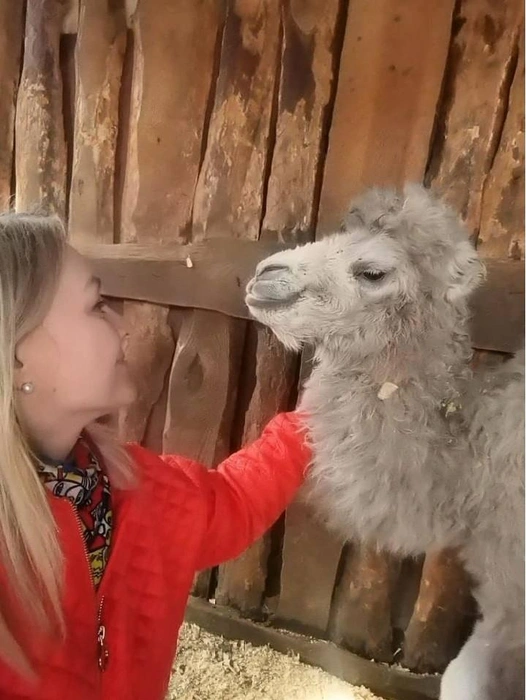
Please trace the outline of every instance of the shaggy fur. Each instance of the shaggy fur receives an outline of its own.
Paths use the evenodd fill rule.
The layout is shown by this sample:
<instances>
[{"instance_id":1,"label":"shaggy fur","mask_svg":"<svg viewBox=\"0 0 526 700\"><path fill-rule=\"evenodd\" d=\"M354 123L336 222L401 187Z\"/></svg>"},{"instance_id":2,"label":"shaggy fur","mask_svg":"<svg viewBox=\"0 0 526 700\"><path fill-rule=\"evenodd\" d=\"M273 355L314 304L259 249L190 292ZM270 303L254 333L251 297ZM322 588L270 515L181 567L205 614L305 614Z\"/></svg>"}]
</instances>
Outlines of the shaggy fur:
<instances>
[{"instance_id":1,"label":"shaggy fur","mask_svg":"<svg viewBox=\"0 0 526 700\"><path fill-rule=\"evenodd\" d=\"M477 582L476 596L485 618L445 675L442 694L443 700L517 700L523 652L523 533L524 387L523 357L488 377L473 381L468 366L471 350L467 328L469 295L482 280L485 272L456 215L420 186L407 186L401 195L385 190L372 190L354 204L344 222L341 233L318 242L275 254L261 263L247 288L247 303L254 317L269 326L286 347L298 349L306 342L315 346L316 365L306 385L300 408L308 414L315 456L308 486L309 496L334 529L348 538L359 538L405 556L448 546L460 546L467 568ZM495 690L499 678L509 686Z\"/></svg>"}]
</instances>

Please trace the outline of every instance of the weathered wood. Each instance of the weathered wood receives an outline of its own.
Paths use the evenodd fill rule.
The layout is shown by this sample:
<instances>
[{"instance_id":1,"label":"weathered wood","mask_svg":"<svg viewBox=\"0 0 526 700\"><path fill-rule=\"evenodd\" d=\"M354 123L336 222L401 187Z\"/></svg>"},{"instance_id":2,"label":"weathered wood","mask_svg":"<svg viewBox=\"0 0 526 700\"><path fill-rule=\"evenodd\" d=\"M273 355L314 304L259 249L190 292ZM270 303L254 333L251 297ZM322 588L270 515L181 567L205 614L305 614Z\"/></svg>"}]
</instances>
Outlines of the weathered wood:
<instances>
[{"instance_id":1,"label":"weathered wood","mask_svg":"<svg viewBox=\"0 0 526 700\"><path fill-rule=\"evenodd\" d=\"M327 113L331 101L334 82L334 65L338 57L333 53L340 49L336 42L336 27L340 6L339 0L286 0L283 4L283 36L275 144L268 184L265 215L262 228L262 236L273 235L280 239L293 237L297 242L314 238L314 220L318 203L318 187L324 155L323 149L328 128Z\"/></svg>"},{"instance_id":2,"label":"weathered wood","mask_svg":"<svg viewBox=\"0 0 526 700\"><path fill-rule=\"evenodd\" d=\"M280 35L280 13L278 4L269 0L256 0L252 2L229 2L222 43L219 73L205 156L195 197L193 219L194 237L221 235L227 227L233 237L257 239L259 235L270 122Z\"/></svg>"},{"instance_id":3,"label":"weathered wood","mask_svg":"<svg viewBox=\"0 0 526 700\"><path fill-rule=\"evenodd\" d=\"M80 4L81 0L68 0L68 6L65 13L62 26L62 33L66 35L76 35L78 32L79 22Z\"/></svg>"},{"instance_id":4,"label":"weathered wood","mask_svg":"<svg viewBox=\"0 0 526 700\"><path fill-rule=\"evenodd\" d=\"M205 0L199 4L192 0L150 0L138 3L131 19L135 45L134 50L131 127L128 148L125 189L122 206L123 241L139 241L143 231L149 230L149 237L160 242L187 238L190 230L193 200L199 170L208 96L212 85L215 46L221 23L220 4L212 0Z\"/></svg>"},{"instance_id":5,"label":"weathered wood","mask_svg":"<svg viewBox=\"0 0 526 700\"><path fill-rule=\"evenodd\" d=\"M65 215L66 167L66 151L63 114L62 83L60 68L60 35L68 4L67 0L27 0L23 67L17 100L15 138L16 168L16 207L18 211L39 206L47 211Z\"/></svg>"},{"instance_id":6,"label":"weathered wood","mask_svg":"<svg viewBox=\"0 0 526 700\"><path fill-rule=\"evenodd\" d=\"M206 241L185 245L142 246L133 244L122 244L95 246L83 244L76 245L77 249L92 259L94 271L103 280L103 293L108 296L139 300L159 304L217 311L240 319L249 319L249 314L244 302L244 292L247 283L254 273L257 263L268 255L283 248L279 244L226 239L211 239Z\"/></svg>"},{"instance_id":7,"label":"weathered wood","mask_svg":"<svg viewBox=\"0 0 526 700\"><path fill-rule=\"evenodd\" d=\"M428 149L448 51L454 0L438 0L434 2L421 2L417 0L382 0L372 3L365 0L350 3L333 119L329 136L329 144L320 204L318 231L325 232L336 229L353 196L371 185L398 185L408 180L421 181L427 159Z\"/></svg>"},{"instance_id":8,"label":"weathered wood","mask_svg":"<svg viewBox=\"0 0 526 700\"><path fill-rule=\"evenodd\" d=\"M213 312L187 310L181 313L181 325L169 382L168 406L163 443L164 452L176 452L195 459L209 467L214 466L230 454L229 435L233 409L233 402L242 349L243 328L237 319L229 318ZM181 401L181 394L190 397L187 401Z\"/></svg>"},{"instance_id":9,"label":"weathered wood","mask_svg":"<svg viewBox=\"0 0 526 700\"><path fill-rule=\"evenodd\" d=\"M346 28L321 196L317 230L317 238L337 227L354 194L373 185L400 185L407 180L422 181L447 57L454 0L426 3L415 0L383 0L373 3L360 0L350 3ZM361 597L368 602L360 619L342 616L338 631L339 637L352 639L355 646L362 648L388 648L391 642L390 612L385 602L393 597L394 576L385 576L390 564L385 556L363 550L354 565L358 576L364 575L353 592L354 599L348 605L359 608ZM321 559L328 572L336 572L341 552L331 535L320 528L312 532L306 553L291 545L304 526L299 518L293 528L291 523L286 523L281 597L291 601L300 584L294 583L294 572L301 572L302 598L316 600L319 611L317 621L318 629L326 630L334 580L327 576L320 582L315 577ZM373 601L366 584L377 576L383 589ZM294 608L295 622L303 621L305 606ZM347 588L343 588L337 605L343 612ZM378 637L378 630L383 630L384 639ZM287 571L291 572L289 581L284 577ZM285 594L290 584L292 593Z\"/></svg>"},{"instance_id":10,"label":"weathered wood","mask_svg":"<svg viewBox=\"0 0 526 700\"><path fill-rule=\"evenodd\" d=\"M157 304L215 311L249 321L250 316L244 301L244 289L256 266L257 262L273 252L283 249L283 245L269 242L226 239L211 239L188 245L78 245L77 249L90 258L95 272L102 278L104 294L110 297L139 300ZM471 329L472 344L476 348L510 353L516 351L522 341L524 330L524 262L494 260L484 260L487 272L486 281L475 293L471 303L472 316ZM188 267L188 258L193 266Z\"/></svg>"},{"instance_id":11,"label":"weathered wood","mask_svg":"<svg viewBox=\"0 0 526 700\"><path fill-rule=\"evenodd\" d=\"M453 551L444 551L427 556L423 568L420 591L412 617L405 634L404 649L402 664L411 669L416 669L420 672L442 672L450 661L454 658L470 633L474 621L475 605L471 595L471 582Z\"/></svg>"},{"instance_id":12,"label":"weathered wood","mask_svg":"<svg viewBox=\"0 0 526 700\"><path fill-rule=\"evenodd\" d=\"M520 259L524 259L524 159L524 80L525 76L524 63L524 36L521 30L518 63L511 87L509 102L502 135L492 167L484 186L478 247L480 254L486 257Z\"/></svg>"},{"instance_id":13,"label":"weathered wood","mask_svg":"<svg viewBox=\"0 0 526 700\"><path fill-rule=\"evenodd\" d=\"M110 243L114 241L114 175L118 124L119 98L127 29L123 4L110 2L106 0L81 0L78 34L75 54L76 86L73 165L69 201L69 232L73 241L83 240Z\"/></svg>"},{"instance_id":14,"label":"weathered wood","mask_svg":"<svg viewBox=\"0 0 526 700\"><path fill-rule=\"evenodd\" d=\"M524 329L525 275L524 262L514 261L487 261L486 263L487 271L487 282L475 293L471 306L473 314L471 325L471 335L473 347L477 349L511 353L516 351L524 345Z\"/></svg>"},{"instance_id":15,"label":"weathered wood","mask_svg":"<svg viewBox=\"0 0 526 700\"><path fill-rule=\"evenodd\" d=\"M171 366L169 366L164 379L162 389L157 400L153 405L152 410L147 422L143 438L143 445L147 448L158 454L163 452L163 436L165 428ZM181 323L179 309L174 308L169 311L167 318L167 323L172 331L173 340L179 337L180 323Z\"/></svg>"},{"instance_id":16,"label":"weathered wood","mask_svg":"<svg viewBox=\"0 0 526 700\"><path fill-rule=\"evenodd\" d=\"M242 444L247 444L257 439L268 421L279 412L287 409L293 385L297 360L294 354L287 352L267 328L258 325L253 327L256 342L255 363L255 384L246 415ZM245 614L252 616L259 616L267 581L267 563L271 548L271 536L268 532L234 561L220 567L215 597L218 604L231 605Z\"/></svg>"},{"instance_id":17,"label":"weathered wood","mask_svg":"<svg viewBox=\"0 0 526 700\"><path fill-rule=\"evenodd\" d=\"M258 239L263 202L265 171L267 162L271 112L280 34L279 29L280 13L278 4L270 0L258 0L254 2L228 2L219 60L219 71L211 114L205 153L194 200L193 221L193 240L220 235L227 229L232 238ZM195 399L192 390L173 392L177 415L181 416L180 434L192 429L191 425L195 420L202 430L192 432L196 439L194 450L200 453L206 436L205 427L223 444L228 444L234 412L241 354L246 327L246 323L222 317L214 318L207 312L196 312L196 324L188 330L183 326L180 333L192 334L195 347L209 345L209 327L225 341L215 349L214 360L202 391L207 395L208 408L201 404L199 416L194 415L189 424L186 406ZM190 316L184 323L193 324ZM237 356L237 366L231 359ZM219 389L224 393L210 393Z\"/></svg>"},{"instance_id":18,"label":"weathered wood","mask_svg":"<svg viewBox=\"0 0 526 700\"><path fill-rule=\"evenodd\" d=\"M446 198L463 217L474 239L478 236L482 193L485 181L497 148L507 105L507 96L515 62L514 55L519 37L523 4L520 0L462 0L454 25L454 31L445 80L442 105L437 118L436 135L427 179L435 190Z\"/></svg>"},{"instance_id":19,"label":"weathered wood","mask_svg":"<svg viewBox=\"0 0 526 700\"><path fill-rule=\"evenodd\" d=\"M130 333L130 340L126 355L130 371L137 387L137 400L119 416L119 429L122 440L142 442L150 414L160 397L164 384L164 380L170 366L174 351L174 340L170 327L167 323L168 309L163 306L153 306L149 304L124 302L124 315L125 323Z\"/></svg>"},{"instance_id":20,"label":"weathered wood","mask_svg":"<svg viewBox=\"0 0 526 700\"><path fill-rule=\"evenodd\" d=\"M4 210L9 207L11 192L11 185L13 169L15 110L17 92L20 73L22 50L24 35L23 12L24 8L21 2L15 3L10 0L1 0L0 5L0 93L2 97L0 104L0 123L2 127L0 134L0 209Z\"/></svg>"},{"instance_id":21,"label":"weathered wood","mask_svg":"<svg viewBox=\"0 0 526 700\"><path fill-rule=\"evenodd\" d=\"M120 125L126 135L120 160L124 169L122 197L119 207L120 230L117 238L123 242L160 242L184 240L190 227L193 196L199 168L207 102L213 72L214 52L220 20L219 6L210 0L198 5L190 0L174 3L169 0L152 0L126 6L131 28L133 49L128 123ZM122 424L138 435L146 428L153 408L160 399L166 374L174 353L173 325L168 323L168 308L145 308L126 303L125 317L131 330L130 353L133 357L136 374L150 383L141 403L122 418ZM140 313L144 331L133 323Z\"/></svg>"},{"instance_id":22,"label":"weathered wood","mask_svg":"<svg viewBox=\"0 0 526 700\"><path fill-rule=\"evenodd\" d=\"M195 598L190 598L186 613L186 620L212 633L232 640L243 639L256 646L267 645L284 654L293 653L303 662L323 669L329 673L354 685L363 685L387 699L398 700L435 700L439 695L440 676L436 675L417 675L402 668L390 667L385 664L369 661L338 647L331 643L305 637L282 630L256 624L238 616L230 609L213 605Z\"/></svg>"},{"instance_id":23,"label":"weathered wood","mask_svg":"<svg viewBox=\"0 0 526 700\"><path fill-rule=\"evenodd\" d=\"M394 651L391 612L393 603L392 595L400 574L401 563L398 558L377 551L371 547L358 544L350 547L346 559L341 580L335 590L331 616L332 620L330 634L331 640L360 655L377 661L392 662ZM375 610L374 616L369 612Z\"/></svg>"},{"instance_id":24,"label":"weathered wood","mask_svg":"<svg viewBox=\"0 0 526 700\"><path fill-rule=\"evenodd\" d=\"M265 214L260 237L261 241L286 239L289 244L305 241L313 236L312 226L317 204L317 186L322 155L322 143L326 129L324 117L331 95L335 27L339 4L338 0L310 0L306 2L287 0L282 4L282 28L281 63L277 96L276 124L271 127L276 132L268 183ZM255 385L244 419L243 443L253 440L272 416L287 407L296 379L297 359L285 352L276 339L264 329L253 325L248 328L247 354L255 351L255 356L248 359L255 362ZM229 604L252 617L260 615L266 586L277 588L278 581L269 581L268 563L272 536L269 531L237 559L220 568L216 596L217 602Z\"/></svg>"},{"instance_id":25,"label":"weathered wood","mask_svg":"<svg viewBox=\"0 0 526 700\"><path fill-rule=\"evenodd\" d=\"M314 515L312 509L298 499L287 510L285 523L286 527L283 548L283 560L280 597L276 613L276 620L288 627L323 638L326 634L330 614L331 596L334 585L343 543L326 531L323 524ZM316 559L314 563L312 556L314 551Z\"/></svg>"}]
</instances>

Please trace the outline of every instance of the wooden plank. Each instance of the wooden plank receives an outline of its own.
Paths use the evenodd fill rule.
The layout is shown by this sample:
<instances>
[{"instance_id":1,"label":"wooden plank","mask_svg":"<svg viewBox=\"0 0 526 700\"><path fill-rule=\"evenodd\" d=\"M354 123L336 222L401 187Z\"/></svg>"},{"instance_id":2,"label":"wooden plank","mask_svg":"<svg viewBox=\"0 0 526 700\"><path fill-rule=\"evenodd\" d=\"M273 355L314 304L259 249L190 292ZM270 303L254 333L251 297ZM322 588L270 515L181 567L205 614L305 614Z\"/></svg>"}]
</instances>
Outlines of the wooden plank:
<instances>
[{"instance_id":1,"label":"wooden plank","mask_svg":"<svg viewBox=\"0 0 526 700\"><path fill-rule=\"evenodd\" d=\"M119 98L127 29L123 6L103 0L81 0L78 33L75 55L76 83L74 141L74 147L69 204L69 232L73 241L96 241L112 243L114 239L114 175L118 126Z\"/></svg>"},{"instance_id":2,"label":"wooden plank","mask_svg":"<svg viewBox=\"0 0 526 700\"><path fill-rule=\"evenodd\" d=\"M412 670L416 669L420 672L442 672L450 661L455 657L471 632L474 620L476 607L471 594L471 585L454 551L444 551L427 556L424 565L419 594L412 617L405 634L402 664Z\"/></svg>"},{"instance_id":3,"label":"wooden plank","mask_svg":"<svg viewBox=\"0 0 526 700\"><path fill-rule=\"evenodd\" d=\"M316 237L336 229L353 196L371 185L401 185L406 180L423 181L429 146L447 58L454 0L425 3L414 0L382 0L374 4L363 0L358 0L349 5L337 90L322 188ZM380 555L376 558L373 551L363 551L354 566L357 588L353 591L354 601L349 601L344 588L334 602L331 629L361 648L388 648L391 640L390 617L385 601L393 598L394 577L385 575L390 563ZM317 628L327 630L334 580L328 576L319 581L315 577L321 560L329 572L337 571L341 553L330 534L321 528L313 532L306 553L294 547L292 543L304 526L299 518L292 529L292 523L286 523L284 552L288 552L289 561L284 557L281 598L292 601L299 586L293 582L294 572L302 571L303 600L322 600L317 615ZM359 620L346 614L347 602L358 608L362 597L370 603ZM384 589L373 602L366 583L376 576ZM294 610L299 624L305 612L299 606ZM379 630L383 630L384 639L371 636ZM291 594L285 593L290 584ZM290 570L290 580L285 577Z\"/></svg>"},{"instance_id":4,"label":"wooden plank","mask_svg":"<svg viewBox=\"0 0 526 700\"><path fill-rule=\"evenodd\" d=\"M232 238L258 239L260 226L271 116L280 34L279 30L280 12L279 5L271 0L259 0L252 2L228 3L219 59L219 71L211 114L205 153L194 200L193 223L193 240L220 235L226 230ZM189 383L174 388L169 398L172 413L180 417L178 435L192 430L192 422L209 429L191 432L197 438L192 450L201 455L209 433L216 435L218 446L215 453L214 464L230 451L229 445L246 323L196 310L193 317L185 318L180 335L192 336L192 343L197 348L210 345L210 329L223 341L214 348L214 363L210 365L205 384L196 392ZM200 405L199 416L194 412L191 418L186 407L194 401ZM198 400L201 391L206 398L206 402ZM173 370L176 377L178 355Z\"/></svg>"},{"instance_id":5,"label":"wooden plank","mask_svg":"<svg viewBox=\"0 0 526 700\"><path fill-rule=\"evenodd\" d=\"M146 2L127 4L131 33L131 83L129 96L123 96L125 102L129 102L129 115L122 113L123 151L117 155L123 169L122 200L118 204L120 227L117 238L124 243L166 242L186 239L191 222L192 201L199 169L207 103L213 71L215 46L221 19L218 4L209 0L198 5L190 0L174 3L169 0L150 0ZM166 376L171 364L175 347L173 332L177 324L168 321L169 308L140 306L127 301L125 305L125 316L131 331L130 354L132 370L142 383L142 402L120 418L127 433L142 437L153 409L161 397Z\"/></svg>"},{"instance_id":6,"label":"wooden plank","mask_svg":"<svg viewBox=\"0 0 526 700\"><path fill-rule=\"evenodd\" d=\"M0 122L2 126L0 133L0 208L4 210L9 208L11 193L11 186L13 170L15 110L17 92L20 73L24 32L23 13L24 9L22 3L14 3L10 0L1 0L0 5L0 93L2 97L0 104Z\"/></svg>"},{"instance_id":7,"label":"wooden plank","mask_svg":"<svg viewBox=\"0 0 526 700\"><path fill-rule=\"evenodd\" d=\"M257 239L263 192L263 175L270 118L278 40L279 12L274 3L259 2L228 6L220 56L220 69L208 133L207 146L195 196L193 219L194 240L221 234L227 231L232 237ZM182 325L181 336L190 337L190 330L185 329L185 323L201 329L199 336L193 339L196 346L207 342L207 321L219 330L220 322L240 341L245 329L224 318L215 319L205 312L196 312L199 323L190 317ZM178 434L183 434L187 420L183 417L187 406L194 400L190 386L185 391L175 390L169 401L172 413L182 406ZM229 432L224 416L230 401L227 396L208 397L208 405L217 407L216 424ZM217 347L214 371L220 376L227 374L230 363L228 355L222 356ZM215 382L209 375L210 383L227 387L230 383ZM196 454L201 452L199 440L195 445ZM225 342L225 351L232 343ZM172 371L176 372L177 357Z\"/></svg>"},{"instance_id":8,"label":"wooden plank","mask_svg":"<svg viewBox=\"0 0 526 700\"><path fill-rule=\"evenodd\" d=\"M62 33L66 35L74 35L78 34L79 22L80 4L81 0L68 0L68 5L64 16L62 28Z\"/></svg>"},{"instance_id":9,"label":"wooden plank","mask_svg":"<svg viewBox=\"0 0 526 700\"><path fill-rule=\"evenodd\" d=\"M255 384L245 418L242 444L249 444L258 438L268 421L275 415L288 407L296 373L297 359L295 355L286 351L267 328L258 325L254 327L256 348L255 353ZM244 614L254 617L260 615L267 582L267 564L271 549L271 535L269 531L235 560L220 567L215 598L220 605L231 605Z\"/></svg>"},{"instance_id":10,"label":"wooden plank","mask_svg":"<svg viewBox=\"0 0 526 700\"><path fill-rule=\"evenodd\" d=\"M471 334L473 347L482 350L490 350L510 353L515 352L524 345L524 334L525 276L524 261L491 261L486 261L487 275L486 283L475 293L471 306L473 314L471 325Z\"/></svg>"},{"instance_id":11,"label":"wooden plank","mask_svg":"<svg viewBox=\"0 0 526 700\"><path fill-rule=\"evenodd\" d=\"M275 243L252 242L232 239L211 239L206 241L183 245L144 246L132 244L98 245L80 244L75 247L91 258L95 273L103 280L103 293L108 296L139 300L159 304L213 310L238 318L250 319L244 300L244 290L259 261L284 247Z\"/></svg>"},{"instance_id":12,"label":"wooden plank","mask_svg":"<svg viewBox=\"0 0 526 700\"><path fill-rule=\"evenodd\" d=\"M103 294L111 297L140 300L158 304L215 311L241 319L249 320L250 316L244 301L244 289L258 262L270 254L284 248L282 244L260 241L247 241L218 238L187 245L77 245L77 249L91 258L94 270L103 280ZM486 281L475 293L471 303L472 316L471 333L473 347L507 353L515 352L522 342L524 331L524 261L505 261L488 259L484 261L487 272ZM188 257L192 262L192 268L187 265Z\"/></svg>"},{"instance_id":13,"label":"wooden plank","mask_svg":"<svg viewBox=\"0 0 526 700\"><path fill-rule=\"evenodd\" d=\"M459 6L444 86L442 107L438 116L435 141L427 177L429 183L462 214L474 240L478 238L481 216L482 194L492 163L499 164L498 148L502 127L508 107L508 95L515 68L516 54L523 14L522 3L515 0L494 3L489 0L464 0ZM434 557L425 561L424 574L428 585L422 588L413 619L408 628L408 660L413 666L442 667L458 650L470 610L466 603L467 577L455 561ZM474 346L485 349L498 348L517 349L517 334L524 328L523 293L523 279L518 281L514 273L505 282L501 272L495 281L499 290L490 299L486 294L489 284L480 290L474 300L475 314L472 325ZM498 316L498 300L503 302L509 316ZM468 608L459 615L459 590L461 603ZM494 325L487 322L493 313ZM425 620L420 618L425 610Z\"/></svg>"},{"instance_id":14,"label":"wooden plank","mask_svg":"<svg viewBox=\"0 0 526 700\"><path fill-rule=\"evenodd\" d=\"M326 129L324 117L330 99L333 74L333 52L339 0L311 0L307 2L285 0L282 6L282 39L279 83L277 87L277 108L274 145L268 183L264 217L260 238L262 242L287 239L290 245L313 238L312 226L317 204L317 186L321 166L322 144ZM296 382L297 359L285 351L272 334L262 327L251 325L248 329L246 365L251 367L251 376L246 379L253 391L244 416L243 445L255 439L272 416L288 407ZM266 588L279 590L279 571L269 571L268 563L272 550L272 535L269 531L235 561L220 567L215 598L220 603L230 605L252 617L261 615Z\"/></svg>"},{"instance_id":15,"label":"wooden plank","mask_svg":"<svg viewBox=\"0 0 526 700\"><path fill-rule=\"evenodd\" d=\"M205 156L195 197L193 221L194 237L221 235L228 228L232 237L257 239L259 235L270 122L280 35L280 17L279 6L269 0L256 0L252 2L229 3L222 42L219 73Z\"/></svg>"},{"instance_id":16,"label":"wooden plank","mask_svg":"<svg viewBox=\"0 0 526 700\"><path fill-rule=\"evenodd\" d=\"M341 555L342 542L326 531L323 525L310 508L298 500L289 507L286 514L286 527L283 548L283 562L280 597L276 613L276 621L288 627L322 638L326 635L331 605L331 596ZM315 564L313 560L313 550L316 557Z\"/></svg>"},{"instance_id":17,"label":"wooden plank","mask_svg":"<svg viewBox=\"0 0 526 700\"><path fill-rule=\"evenodd\" d=\"M256 646L267 645L284 654L293 653L303 662L322 669L339 678L354 685L363 685L385 698L395 700L436 700L439 696L440 675L418 675L404 669L367 660L340 648L331 643L256 624L238 616L231 610L224 607L216 606L195 598L190 598L186 613L186 620L212 633L233 640L242 639Z\"/></svg>"},{"instance_id":18,"label":"wooden plank","mask_svg":"<svg viewBox=\"0 0 526 700\"><path fill-rule=\"evenodd\" d=\"M273 236L280 240L307 241L314 237L314 220L317 212L319 183L324 156L323 148L328 129L327 114L332 102L332 90L335 81L334 66L338 57L337 28L340 6L339 0L285 0L283 4L283 36L275 147L273 152L262 232L262 237Z\"/></svg>"},{"instance_id":19,"label":"wooden plank","mask_svg":"<svg viewBox=\"0 0 526 700\"><path fill-rule=\"evenodd\" d=\"M170 374L168 406L163 443L164 452L181 454L196 459L210 468L230 454L229 435L233 408L231 398L235 388L242 350L243 328L238 320L215 313L188 310L181 312L181 323L175 355ZM180 392L191 398L185 402L177 399L171 393Z\"/></svg>"},{"instance_id":20,"label":"wooden plank","mask_svg":"<svg viewBox=\"0 0 526 700\"><path fill-rule=\"evenodd\" d=\"M442 105L437 118L436 133L427 180L437 192L444 196L463 217L474 240L478 236L482 195L485 181L497 148L507 106L507 96L514 69L524 4L519 0L461 0L456 20L444 86Z\"/></svg>"},{"instance_id":21,"label":"wooden plank","mask_svg":"<svg viewBox=\"0 0 526 700\"><path fill-rule=\"evenodd\" d=\"M341 579L335 590L333 606L335 613L329 636L336 643L364 657L384 662L392 662L394 651L391 611L393 604L392 595L400 575L401 561L395 557L383 553L365 545L351 545L347 554ZM370 610L376 611L374 616L370 614Z\"/></svg>"},{"instance_id":22,"label":"wooden plank","mask_svg":"<svg viewBox=\"0 0 526 700\"><path fill-rule=\"evenodd\" d=\"M148 239L157 241L187 240L191 224L193 199L199 170L207 104L212 82L216 42L222 19L219 4L213 0L205 0L198 5L192 0L150 0L138 3L131 19L134 39L131 130L128 146L125 190L122 207L122 234L127 242L141 241L148 230Z\"/></svg>"},{"instance_id":23,"label":"wooden plank","mask_svg":"<svg viewBox=\"0 0 526 700\"><path fill-rule=\"evenodd\" d=\"M320 205L318 231L324 232L336 229L352 198L370 185L398 185L406 181L420 181L426 164L429 144L447 56L454 0L438 0L431 3L418 0L379 0L375 3L359 0L350 4L333 119L329 137L329 144Z\"/></svg>"},{"instance_id":24,"label":"wooden plank","mask_svg":"<svg viewBox=\"0 0 526 700\"><path fill-rule=\"evenodd\" d=\"M174 351L174 340L171 329L167 321L169 309L163 306L153 306L149 304L137 302L132 303L125 301L124 306L124 319L130 334L130 340L126 355L130 370L136 384L138 397L132 405L119 415L119 431L123 440L139 442L143 440L150 415L162 392L165 378L170 366Z\"/></svg>"},{"instance_id":25,"label":"wooden plank","mask_svg":"<svg viewBox=\"0 0 526 700\"><path fill-rule=\"evenodd\" d=\"M23 67L17 101L15 137L16 171L16 207L18 211L40 206L47 211L65 215L66 167L66 151L62 102L62 81L60 69L60 35L68 4L67 0L27 0Z\"/></svg>"},{"instance_id":26,"label":"wooden plank","mask_svg":"<svg viewBox=\"0 0 526 700\"><path fill-rule=\"evenodd\" d=\"M482 256L497 258L524 259L524 120L525 116L524 103L524 36L521 30L518 63L512 82L509 101L502 135L493 164L485 184L483 194L478 249Z\"/></svg>"}]
</instances>

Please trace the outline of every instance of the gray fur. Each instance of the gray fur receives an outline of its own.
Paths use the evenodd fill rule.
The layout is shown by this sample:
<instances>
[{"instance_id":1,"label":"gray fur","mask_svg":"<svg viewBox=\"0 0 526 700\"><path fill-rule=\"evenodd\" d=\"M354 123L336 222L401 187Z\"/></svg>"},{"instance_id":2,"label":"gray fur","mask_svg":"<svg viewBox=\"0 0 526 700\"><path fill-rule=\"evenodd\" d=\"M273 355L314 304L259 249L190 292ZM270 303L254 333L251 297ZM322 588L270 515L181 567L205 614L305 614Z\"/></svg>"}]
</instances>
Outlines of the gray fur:
<instances>
[{"instance_id":1,"label":"gray fur","mask_svg":"<svg viewBox=\"0 0 526 700\"><path fill-rule=\"evenodd\" d=\"M456 215L421 186L408 185L401 196L389 190L371 190L353 205L338 235L274 255L261 262L247 288L247 303L254 317L268 326L288 348L300 349L306 343L314 345L316 363L299 406L308 414L314 453L307 493L330 526L348 538L359 538L405 556L448 546L460 547L467 568L477 581L476 597L485 618L444 676L443 700L516 700L517 694L494 690L497 675L517 687L524 647L524 596L523 571L524 355L485 377L473 378L467 364L472 352L467 328L469 295L484 278L484 270ZM471 675L472 650L482 643L488 657L473 677L478 680L471 695L458 691ZM377 396L386 381L398 387L385 401ZM370 279L373 273L385 273L382 279Z\"/></svg>"}]
</instances>

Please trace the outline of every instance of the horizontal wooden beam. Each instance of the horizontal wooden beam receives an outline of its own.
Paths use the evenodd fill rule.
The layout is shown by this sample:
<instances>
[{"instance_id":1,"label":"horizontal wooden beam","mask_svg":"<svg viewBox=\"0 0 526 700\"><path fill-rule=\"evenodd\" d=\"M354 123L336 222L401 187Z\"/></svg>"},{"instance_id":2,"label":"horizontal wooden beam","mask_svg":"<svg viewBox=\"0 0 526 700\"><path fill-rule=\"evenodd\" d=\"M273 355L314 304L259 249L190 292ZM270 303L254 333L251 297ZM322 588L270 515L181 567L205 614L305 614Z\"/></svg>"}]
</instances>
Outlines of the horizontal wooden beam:
<instances>
[{"instance_id":1,"label":"horizontal wooden beam","mask_svg":"<svg viewBox=\"0 0 526 700\"><path fill-rule=\"evenodd\" d=\"M476 349L513 353L520 349L524 344L525 320L524 314L525 308L525 266L523 261L505 261L485 259L487 270L487 278L485 283L478 289L473 298L471 308L473 314L471 328L472 344Z\"/></svg>"},{"instance_id":2,"label":"horizontal wooden beam","mask_svg":"<svg viewBox=\"0 0 526 700\"><path fill-rule=\"evenodd\" d=\"M142 245L128 244L76 246L79 251L92 259L95 272L102 280L102 292L107 296L147 302L164 305L217 311L227 315L243 319L250 318L244 302L244 290L259 261L285 247L276 243L248 241L241 239L211 238L203 242L188 244Z\"/></svg>"},{"instance_id":3,"label":"horizontal wooden beam","mask_svg":"<svg viewBox=\"0 0 526 700\"><path fill-rule=\"evenodd\" d=\"M126 244L85 246L79 249L93 260L95 270L103 282L103 293L108 296L149 302L156 304L211 310L242 319L251 318L244 303L244 290L258 262L273 253L286 248L284 244L236 239L212 238L202 242L189 244L144 245ZM472 343L476 349L506 352L514 352L522 346L524 335L524 262L486 260L487 280L473 297Z\"/></svg>"},{"instance_id":4,"label":"horizontal wooden beam","mask_svg":"<svg viewBox=\"0 0 526 700\"><path fill-rule=\"evenodd\" d=\"M314 639L286 631L254 623L242 618L229 608L217 606L198 598L190 598L185 617L187 622L195 624L211 633L233 640L244 640L256 646L267 645L284 654L291 652L297 655L302 662L318 667L339 678L354 685L363 685L388 700L433 700L439 697L440 675L418 675L404 669L364 659L329 642Z\"/></svg>"}]
</instances>

